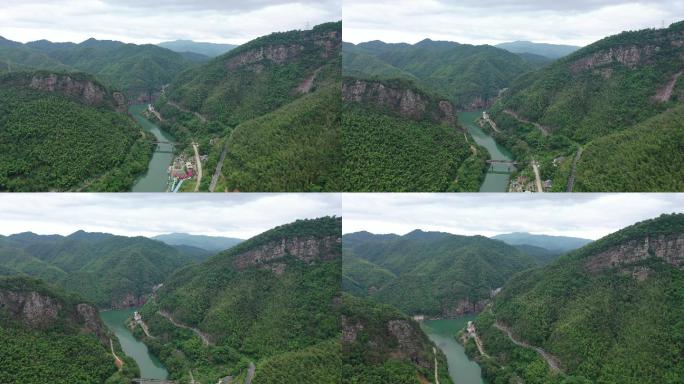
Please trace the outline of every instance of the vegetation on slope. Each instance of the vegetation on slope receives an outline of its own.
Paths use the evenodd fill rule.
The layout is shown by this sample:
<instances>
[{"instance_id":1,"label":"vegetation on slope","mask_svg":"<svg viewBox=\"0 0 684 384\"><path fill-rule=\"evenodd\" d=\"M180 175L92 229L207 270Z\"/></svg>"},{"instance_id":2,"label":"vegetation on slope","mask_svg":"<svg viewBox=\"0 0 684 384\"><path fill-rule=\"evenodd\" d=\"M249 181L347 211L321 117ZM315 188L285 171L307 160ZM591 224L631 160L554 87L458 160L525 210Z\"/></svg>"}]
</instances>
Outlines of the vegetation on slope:
<instances>
[{"instance_id":1,"label":"vegetation on slope","mask_svg":"<svg viewBox=\"0 0 684 384\"><path fill-rule=\"evenodd\" d=\"M160 283L175 270L194 261L189 257L176 249L160 242L140 237L130 238L105 234L89 233L80 231L66 237L58 236L43 236L27 233L9 236L0 240L0 262L15 274L23 274L38 277L73 292L79 292L86 298L102 308L136 305L142 297L150 293L153 286Z\"/></svg>"},{"instance_id":2,"label":"vegetation on slope","mask_svg":"<svg viewBox=\"0 0 684 384\"><path fill-rule=\"evenodd\" d=\"M83 319L76 307L84 302L77 297L60 291L35 279L16 278L0 278L0 346L0 360L2 364L0 371L0 382L36 384L46 382L113 383L127 383L139 373L134 361L124 357L124 370L118 372L108 343L104 344L94 332L104 332L104 326L98 318L91 321ZM37 306L21 313L15 312L22 304L16 299L20 296L27 296L27 301L42 302L44 307ZM119 356L124 356L117 342L115 350ZM97 331L90 327L99 327ZM51 312L56 307L56 313Z\"/></svg>"},{"instance_id":3,"label":"vegetation on slope","mask_svg":"<svg viewBox=\"0 0 684 384\"><path fill-rule=\"evenodd\" d=\"M361 100L345 101L342 113L342 147L345 162L342 170L345 191L477 191L484 176L485 166L485 150L479 150L477 155L473 154L466 135L454 121L448 121L440 109L443 104L437 97L422 90L412 81L396 79L386 80L363 80L355 78L344 78L345 88L352 89L358 81L369 84L365 89L377 86L389 93L403 93L401 105L383 105L389 98L369 94L361 96ZM408 116L403 108L420 110L424 100L424 109L420 116ZM354 98L354 90L348 90L344 100ZM416 95L415 106L409 105L412 95Z\"/></svg>"},{"instance_id":4,"label":"vegetation on slope","mask_svg":"<svg viewBox=\"0 0 684 384\"><path fill-rule=\"evenodd\" d=\"M433 345L417 323L391 306L374 303L371 301L344 294L342 309L342 324L343 330L342 349L343 357L342 384L379 384L384 383L407 384L417 384L427 382L435 382L434 362L437 357L439 383L451 383L447 368L446 359L441 350L437 349L437 356L433 352Z\"/></svg>"},{"instance_id":5,"label":"vegetation on slope","mask_svg":"<svg viewBox=\"0 0 684 384\"><path fill-rule=\"evenodd\" d=\"M301 98L271 113L244 123L234 129L227 142L228 154L222 168L225 186L228 190L251 191L338 191L342 188L341 184L340 169L342 165L342 151L340 145L341 108L340 103L340 83L335 83Z\"/></svg>"},{"instance_id":6,"label":"vegetation on slope","mask_svg":"<svg viewBox=\"0 0 684 384\"><path fill-rule=\"evenodd\" d=\"M516 372L505 369L493 369L491 382L503 382L512 374L519 374L532 369L538 371L538 383L578 382L621 383L679 383L684 375L684 362L680 353L684 348L684 274L682 270L655 257L624 263L588 273L585 264L600 252L618 247L626 252L647 237L654 239L666 235L682 235L684 231L684 214L669 215L639 223L617 232L563 257L551 265L517 276L511 280L497 297L493 310L496 320L510 327L514 335L558 357L567 377L548 375L546 364L534 358L506 350L505 345L489 344L488 336L500 331L491 327L494 319L489 315L481 316L477 323L484 336L483 341L489 354L495 357L498 364L512 367Z\"/></svg>"},{"instance_id":7,"label":"vegetation on slope","mask_svg":"<svg viewBox=\"0 0 684 384\"><path fill-rule=\"evenodd\" d=\"M381 282L381 286L362 286L374 300L394 306L409 314L424 314L430 316L450 316L480 311L493 290L502 286L513 274L531 267L535 264L531 258L512 246L480 236L469 237L416 230L406 235L390 239L384 237L357 242L345 249L345 260L352 255L379 266L375 269L362 272L352 264L344 269L346 276L359 284ZM393 279L388 279L384 268L397 276ZM374 273L370 279L368 273Z\"/></svg>"},{"instance_id":8,"label":"vegetation on slope","mask_svg":"<svg viewBox=\"0 0 684 384\"><path fill-rule=\"evenodd\" d=\"M354 52L373 56L390 65L385 67L369 62L361 62L362 56L356 56L354 64L351 74L362 71L364 75L384 78L395 77L397 73L396 68L419 79L423 85L448 98L458 106L463 107L483 105L497 97L499 90L505 88L516 77L525 72L532 70L533 66L517 55L504 50L489 46L474 46L449 42L433 41L426 39L414 45L404 44L388 44L378 41L363 43L356 46ZM363 71L366 66L372 73Z\"/></svg>"},{"instance_id":9,"label":"vegetation on slope","mask_svg":"<svg viewBox=\"0 0 684 384\"><path fill-rule=\"evenodd\" d=\"M314 358L311 352L319 348L327 354L318 358L326 361L325 366L334 366L339 357L326 346L329 341L339 339L339 304L341 260L340 254L341 218L327 217L313 220L301 220L263 233L209 259L201 264L182 269L167 280L155 299L145 304L141 311L156 339L145 339L170 371L173 378L185 377L190 367L196 370L195 378L201 381L214 382L218 377L243 374L249 361L257 364L257 376L266 383L279 377L272 367L298 357ZM292 242L311 248L306 252L312 256L308 259L294 251L288 251L273 259L261 259L259 255L278 254L277 247L284 243ZM190 331L173 326L159 311L166 311L178 322L194 327L205 333L213 345L204 346L200 338ZM321 371L314 373L329 380L334 373ZM300 382L293 375L288 382Z\"/></svg>"},{"instance_id":10,"label":"vegetation on slope","mask_svg":"<svg viewBox=\"0 0 684 384\"><path fill-rule=\"evenodd\" d=\"M129 189L138 175L146 170L152 148L131 119L115 111L105 97L104 105L98 107L78 98L67 96L59 92L40 91L32 88L31 79L47 74L34 72L11 74L0 77L0 191L39 191L80 189L84 187L104 191L119 191ZM75 82L93 82L92 78L79 74L67 75Z\"/></svg>"}]
</instances>

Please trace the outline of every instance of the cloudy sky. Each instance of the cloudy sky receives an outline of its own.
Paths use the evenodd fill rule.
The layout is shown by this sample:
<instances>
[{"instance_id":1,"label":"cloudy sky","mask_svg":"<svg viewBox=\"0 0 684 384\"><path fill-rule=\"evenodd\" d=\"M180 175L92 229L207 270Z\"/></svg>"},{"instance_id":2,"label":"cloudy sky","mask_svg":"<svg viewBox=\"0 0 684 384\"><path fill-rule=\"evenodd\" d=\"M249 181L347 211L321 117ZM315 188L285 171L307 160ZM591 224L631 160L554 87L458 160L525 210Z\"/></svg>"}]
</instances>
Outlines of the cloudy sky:
<instances>
[{"instance_id":1,"label":"cloudy sky","mask_svg":"<svg viewBox=\"0 0 684 384\"><path fill-rule=\"evenodd\" d=\"M1 194L0 201L0 234L6 235L28 231L40 234L56 234L67 235L79 230L110 233L127 236L150 236L173 232L234 237L246 239L279 225L305 218L314 218L329 215L341 216L341 198L339 194L238 194L220 195L198 194L76 194L60 193L56 194Z\"/></svg>"},{"instance_id":2,"label":"cloudy sky","mask_svg":"<svg viewBox=\"0 0 684 384\"><path fill-rule=\"evenodd\" d=\"M622 194L391 194L344 194L342 199L343 209L343 233L349 233L364 230L379 234L389 233L404 234L416 229L447 232L464 235L493 235L512 232L526 232L541 234L571 236L596 239L642 220L656 217L663 213L684 212L684 194Z\"/></svg>"},{"instance_id":3,"label":"cloudy sky","mask_svg":"<svg viewBox=\"0 0 684 384\"><path fill-rule=\"evenodd\" d=\"M129 0L1 0L0 5L0 36L16 41L25 42L43 39L54 41L64 41L81 42L91 37L135 43L152 43L180 39L221 43L241 44L257 37L273 32L300 29L330 21L341 20L341 0L161 0L151 1Z\"/></svg>"},{"instance_id":4,"label":"cloudy sky","mask_svg":"<svg viewBox=\"0 0 684 384\"><path fill-rule=\"evenodd\" d=\"M648 0L636 1L614 0L380 0L344 0L343 40L355 43L373 40L414 43L427 38L473 44L494 44L502 42L519 40L583 46L607 36L626 30L660 27L663 22L667 25L684 18L684 0Z\"/></svg>"}]
</instances>

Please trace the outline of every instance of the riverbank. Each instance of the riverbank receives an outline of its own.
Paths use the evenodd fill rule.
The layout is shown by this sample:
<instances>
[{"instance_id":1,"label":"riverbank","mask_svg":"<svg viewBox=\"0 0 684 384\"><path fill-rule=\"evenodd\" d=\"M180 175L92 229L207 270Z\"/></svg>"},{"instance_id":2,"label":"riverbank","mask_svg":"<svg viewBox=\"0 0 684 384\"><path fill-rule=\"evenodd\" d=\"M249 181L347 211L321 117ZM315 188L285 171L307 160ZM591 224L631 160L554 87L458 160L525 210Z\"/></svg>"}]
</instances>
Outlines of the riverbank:
<instances>
[{"instance_id":1,"label":"riverbank","mask_svg":"<svg viewBox=\"0 0 684 384\"><path fill-rule=\"evenodd\" d=\"M440 348L447 358L449 375L455 384L483 384L480 366L468 358L462 345L457 342L456 337L457 332L465 327L468 322L475 319L476 315L460 316L454 319L426 320L421 322L421 327L430 339L434 343Z\"/></svg>"},{"instance_id":2,"label":"riverbank","mask_svg":"<svg viewBox=\"0 0 684 384\"><path fill-rule=\"evenodd\" d=\"M130 307L129 309L111 310L101 311L100 314L103 321L107 326L116 336L125 354L135 360L140 370L141 377L152 379L164 379L168 378L168 373L161 363L155 356L151 354L146 345L134 337L131 331L126 324L126 320L131 318L136 309Z\"/></svg>"},{"instance_id":3,"label":"riverbank","mask_svg":"<svg viewBox=\"0 0 684 384\"><path fill-rule=\"evenodd\" d=\"M478 145L485 148L489 153L489 158L500 163L494 163L490 165L484 180L480 188L480 192L507 192L511 174L515 171L515 167L511 164L505 162L515 161L512 153L505 148L501 146L481 128L476 124L476 120L482 117L483 110L475 110L477 111L458 112L458 119L460 124L465 127Z\"/></svg>"},{"instance_id":4,"label":"riverbank","mask_svg":"<svg viewBox=\"0 0 684 384\"><path fill-rule=\"evenodd\" d=\"M146 173L136 181L131 192L165 192L168 187L168 168L174 158L172 142L174 142L174 138L169 134L165 132L158 126L144 116L143 113L148 107L143 104L136 104L129 107L128 111L142 128L153 135L158 142L164 142L161 144L157 144Z\"/></svg>"}]
</instances>

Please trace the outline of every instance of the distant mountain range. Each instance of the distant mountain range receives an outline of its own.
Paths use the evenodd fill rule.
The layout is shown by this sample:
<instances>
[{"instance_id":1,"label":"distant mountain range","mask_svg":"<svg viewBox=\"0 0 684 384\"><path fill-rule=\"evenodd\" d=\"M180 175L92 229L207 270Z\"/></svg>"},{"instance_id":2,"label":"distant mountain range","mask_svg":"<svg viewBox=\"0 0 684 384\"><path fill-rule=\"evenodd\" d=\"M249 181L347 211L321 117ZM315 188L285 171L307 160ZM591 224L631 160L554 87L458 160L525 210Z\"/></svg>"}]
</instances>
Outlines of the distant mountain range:
<instances>
[{"instance_id":1,"label":"distant mountain range","mask_svg":"<svg viewBox=\"0 0 684 384\"><path fill-rule=\"evenodd\" d=\"M516 232L514 233L502 234L491 237L493 239L500 240L511 245L526 245L543 248L552 251L563 253L579 248L591 242L593 240L581 238L560 236L538 235L522 232Z\"/></svg>"},{"instance_id":2,"label":"distant mountain range","mask_svg":"<svg viewBox=\"0 0 684 384\"><path fill-rule=\"evenodd\" d=\"M163 42L156 45L180 53L190 52L206 56L212 58L230 51L239 45L210 43L204 42L196 42L189 40L176 40L174 41Z\"/></svg>"},{"instance_id":3,"label":"distant mountain range","mask_svg":"<svg viewBox=\"0 0 684 384\"><path fill-rule=\"evenodd\" d=\"M567 55L581 48L579 46L538 43L527 41L515 41L513 42L508 42L495 45L498 48L504 49L513 53L528 53L546 57L552 59L557 59Z\"/></svg>"},{"instance_id":4,"label":"distant mountain range","mask_svg":"<svg viewBox=\"0 0 684 384\"><path fill-rule=\"evenodd\" d=\"M177 245L182 245L200 248L209 251L221 251L226 250L243 241L242 239L226 237L220 237L200 235L194 235L183 233L171 233L152 237L152 239L158 240L170 245L179 246Z\"/></svg>"}]
</instances>

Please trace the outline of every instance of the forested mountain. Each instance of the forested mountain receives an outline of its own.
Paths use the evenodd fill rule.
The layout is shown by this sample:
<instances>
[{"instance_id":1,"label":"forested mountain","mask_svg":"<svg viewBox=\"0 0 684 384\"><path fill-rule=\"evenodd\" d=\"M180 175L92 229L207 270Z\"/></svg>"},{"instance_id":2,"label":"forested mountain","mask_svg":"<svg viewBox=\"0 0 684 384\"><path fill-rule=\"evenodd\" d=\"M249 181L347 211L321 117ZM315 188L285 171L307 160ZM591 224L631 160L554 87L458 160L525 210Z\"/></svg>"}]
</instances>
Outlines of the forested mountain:
<instances>
[{"instance_id":1,"label":"forested mountain","mask_svg":"<svg viewBox=\"0 0 684 384\"><path fill-rule=\"evenodd\" d=\"M156 45L176 52L183 53L192 52L212 58L218 56L236 48L238 45L226 44L221 44L202 42L197 42L189 40L177 40L173 41L163 42Z\"/></svg>"},{"instance_id":2,"label":"forested mountain","mask_svg":"<svg viewBox=\"0 0 684 384\"><path fill-rule=\"evenodd\" d=\"M515 276L496 297L492 311L485 311L476 322L485 350L493 359L479 357L488 382L506 382L517 375L526 382L545 383L680 383L684 374L684 322L684 246L684 214L671 214L638 223L605 237L562 257L550 265ZM546 358L562 371L563 375L552 373L547 364L535 351L513 345L499 328L508 330L516 340L541 348L546 352Z\"/></svg>"},{"instance_id":3,"label":"forested mountain","mask_svg":"<svg viewBox=\"0 0 684 384\"><path fill-rule=\"evenodd\" d=\"M95 307L75 295L65 293L38 280L20 277L5 278L0 276L0 359L2 366L0 370L0 383L15 383L38 384L47 382L62 383L115 383L126 382L137 376L138 370L134 361L123 354L116 338L110 335L103 324ZM112 340L112 348L123 360L123 370L118 370L110 350L110 340Z\"/></svg>"},{"instance_id":4,"label":"forested mountain","mask_svg":"<svg viewBox=\"0 0 684 384\"><path fill-rule=\"evenodd\" d=\"M242 239L226 237L196 235L192 235L184 233L169 233L171 234L166 234L154 236L153 239L158 240L170 245L186 245L201 248L210 251L221 251L226 250L243 241Z\"/></svg>"},{"instance_id":5,"label":"forested mountain","mask_svg":"<svg viewBox=\"0 0 684 384\"><path fill-rule=\"evenodd\" d=\"M0 238L0 263L6 269L5 273L28 275L40 278L73 292L78 292L101 308L122 307L142 305L155 286L163 282L176 269L196 261L192 253L188 255L173 247L160 242L142 237L133 238L104 234L79 231L67 236L43 236L30 233L23 233Z\"/></svg>"},{"instance_id":6,"label":"forested mountain","mask_svg":"<svg viewBox=\"0 0 684 384\"><path fill-rule=\"evenodd\" d=\"M152 95L174 79L177 74L191 66L191 62L178 53L153 45L142 45L128 44L116 41L102 41L91 38L79 44L67 43L54 43L44 40L27 43L25 46L35 51L44 53L52 59L75 70L95 75L99 80L112 87L123 91L128 98L143 102L150 101Z\"/></svg>"},{"instance_id":7,"label":"forested mountain","mask_svg":"<svg viewBox=\"0 0 684 384\"><path fill-rule=\"evenodd\" d=\"M194 368L194 378L202 382L216 382L218 378L230 375L236 378L244 378L252 361L256 366L255 383L297 383L301 382L338 383L341 372L339 341L340 325L341 218L326 217L313 220L301 220L275 228L241 243L197 265L187 267L173 274L158 291L155 299L147 302L140 311L155 338L144 340L170 371L171 377L187 379L189 369ZM195 328L197 333L175 326L169 319L178 324Z\"/></svg>"},{"instance_id":8,"label":"forested mountain","mask_svg":"<svg viewBox=\"0 0 684 384\"><path fill-rule=\"evenodd\" d=\"M490 46L478 46L426 39L413 45L403 43L399 44L389 44L379 41L366 42L357 45L345 44L345 56L349 51L352 57L344 62L345 75L372 77L383 79L400 77L407 78L407 74L420 80L423 85L453 102L457 108L480 108L491 104L499 94L500 90L508 87L509 83L521 74L534 69L532 65L516 54Z\"/></svg>"},{"instance_id":9,"label":"forested mountain","mask_svg":"<svg viewBox=\"0 0 684 384\"><path fill-rule=\"evenodd\" d=\"M342 147L345 161L343 171L344 191L478 191L486 167L485 150L480 150L470 144L466 132L457 124L454 107L450 102L427 92L410 80L401 79L383 80L368 80L352 77L344 77L342 95L344 101L342 122L343 130Z\"/></svg>"},{"instance_id":10,"label":"forested mountain","mask_svg":"<svg viewBox=\"0 0 684 384\"><path fill-rule=\"evenodd\" d=\"M510 52L521 54L522 53L528 53L538 55L552 59L557 59L570 54L582 48L578 46L553 44L541 43L536 43L528 41L515 41L513 42L509 42L497 44L496 47L504 49Z\"/></svg>"},{"instance_id":11,"label":"forested mountain","mask_svg":"<svg viewBox=\"0 0 684 384\"><path fill-rule=\"evenodd\" d=\"M344 294L342 300L342 353L343 359L342 384L382 384L387 383L400 384L435 383L435 359L438 365L439 383L451 384L445 356L440 349L433 350L434 346L415 321L391 306L373 303L372 301Z\"/></svg>"},{"instance_id":12,"label":"forested mountain","mask_svg":"<svg viewBox=\"0 0 684 384\"><path fill-rule=\"evenodd\" d=\"M347 291L368 296L376 301L392 305L409 314L424 314L430 316L446 317L479 312L484 308L486 300L514 274L534 266L534 260L517 249L507 244L480 236L467 237L437 232L425 232L417 230L403 236L396 237L349 234L344 236L344 246L343 283Z\"/></svg>"},{"instance_id":13,"label":"forested mountain","mask_svg":"<svg viewBox=\"0 0 684 384\"><path fill-rule=\"evenodd\" d=\"M152 148L148 139L129 117L119 112L126 110L126 98L119 92L113 92L89 75L78 73L67 74L40 71L36 72L20 72L0 75L0 191L54 191L77 190L112 191L129 190L138 175L146 170Z\"/></svg>"},{"instance_id":14,"label":"forested mountain","mask_svg":"<svg viewBox=\"0 0 684 384\"><path fill-rule=\"evenodd\" d=\"M216 172L211 186L209 180L201 187L206 190L276 191L305 190L339 190L340 137L341 22L318 25L311 30L276 33L256 39L213 59L205 65L183 72L170 86L165 96L155 105L165 119L161 125L179 139L187 142L194 140L209 151L208 168Z\"/></svg>"},{"instance_id":15,"label":"forested mountain","mask_svg":"<svg viewBox=\"0 0 684 384\"><path fill-rule=\"evenodd\" d=\"M490 237L493 239L500 240L508 244L515 245L521 245L525 244L543 248L560 253L564 253L581 247L593 241L589 239L563 236L539 235L522 232L515 232L511 233L497 235Z\"/></svg>"},{"instance_id":16,"label":"forested mountain","mask_svg":"<svg viewBox=\"0 0 684 384\"><path fill-rule=\"evenodd\" d=\"M128 98L143 102L150 101L153 94L159 92L163 85L170 83L173 78L182 71L192 66L193 62L176 52L153 45L142 45L128 44L116 41L101 41L92 38L78 44L72 43L54 43L47 40L41 40L23 44L0 38L0 73L42 69L51 71L70 72L80 71L93 75L101 82L112 88L123 91Z\"/></svg>"},{"instance_id":17,"label":"forested mountain","mask_svg":"<svg viewBox=\"0 0 684 384\"><path fill-rule=\"evenodd\" d=\"M678 22L667 28L624 32L601 40L564 57L535 73L527 74L518 78L490 112L502 133L495 133L495 137L521 160L539 160L543 179L551 179L555 191L678 191L684 189L684 178L681 171L684 161L683 152L676 145L684 127L681 115L684 92L681 57L684 52L684 22Z\"/></svg>"}]
</instances>

